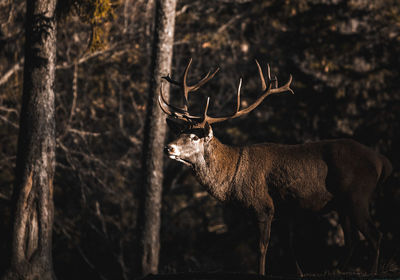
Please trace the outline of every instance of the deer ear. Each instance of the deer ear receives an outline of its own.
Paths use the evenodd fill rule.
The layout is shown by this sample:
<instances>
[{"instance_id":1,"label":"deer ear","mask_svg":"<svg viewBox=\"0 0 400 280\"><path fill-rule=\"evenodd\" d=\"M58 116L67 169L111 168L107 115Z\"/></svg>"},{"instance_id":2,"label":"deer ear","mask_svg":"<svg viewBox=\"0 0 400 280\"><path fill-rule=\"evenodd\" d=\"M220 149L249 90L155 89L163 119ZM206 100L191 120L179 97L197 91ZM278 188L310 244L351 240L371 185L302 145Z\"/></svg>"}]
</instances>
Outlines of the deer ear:
<instances>
[{"instance_id":1,"label":"deer ear","mask_svg":"<svg viewBox=\"0 0 400 280\"><path fill-rule=\"evenodd\" d=\"M207 121L204 128L205 136L205 141L208 142L213 138L213 132L211 127Z\"/></svg>"},{"instance_id":2,"label":"deer ear","mask_svg":"<svg viewBox=\"0 0 400 280\"><path fill-rule=\"evenodd\" d=\"M180 124L177 122L171 119L167 118L166 120L168 127L174 132L172 133L179 134L182 132L183 128L182 124Z\"/></svg>"}]
</instances>

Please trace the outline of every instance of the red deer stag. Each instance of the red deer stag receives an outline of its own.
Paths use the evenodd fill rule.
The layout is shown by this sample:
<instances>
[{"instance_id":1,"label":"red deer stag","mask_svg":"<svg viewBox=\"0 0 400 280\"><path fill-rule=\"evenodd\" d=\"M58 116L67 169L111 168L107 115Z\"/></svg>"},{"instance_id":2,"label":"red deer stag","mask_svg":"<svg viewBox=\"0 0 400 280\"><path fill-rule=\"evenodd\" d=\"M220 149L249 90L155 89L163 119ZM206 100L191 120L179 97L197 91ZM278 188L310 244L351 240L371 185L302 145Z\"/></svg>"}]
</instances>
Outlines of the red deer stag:
<instances>
[{"instance_id":1,"label":"red deer stag","mask_svg":"<svg viewBox=\"0 0 400 280\"><path fill-rule=\"evenodd\" d=\"M374 250L372 272L377 272L381 234L371 221L369 213L369 201L376 186L384 181L391 172L391 165L388 159L360 143L347 139L330 140L294 145L267 143L238 147L223 144L213 134L211 124L239 117L247 114L253 110L270 94L285 92L293 92L290 87L292 76L285 85L278 87L277 80L271 80L269 65L266 83L261 67L256 60L262 86L261 95L254 103L244 109L240 109L240 101L241 79L238 87L236 112L232 116L222 117L213 117L208 115L209 97L203 115L194 115L189 112L188 93L197 90L214 76L218 70L211 74L209 73L195 85L187 85L187 76L192 60L189 61L181 81L175 81L170 76L162 77L169 82L181 87L184 104L184 108L179 108L166 102L161 89L159 100L159 105L168 116L167 121L170 127L178 132L179 138L168 144L165 149L169 157L191 167L198 180L212 196L223 202L228 201L235 201L254 211L259 225L259 273L265 276L265 265L266 253L270 237L271 224L276 207L285 204L318 212L326 210L328 206L339 213L340 221L342 226L349 259L353 250L351 241L358 230L363 234Z\"/></svg>"}]
</instances>

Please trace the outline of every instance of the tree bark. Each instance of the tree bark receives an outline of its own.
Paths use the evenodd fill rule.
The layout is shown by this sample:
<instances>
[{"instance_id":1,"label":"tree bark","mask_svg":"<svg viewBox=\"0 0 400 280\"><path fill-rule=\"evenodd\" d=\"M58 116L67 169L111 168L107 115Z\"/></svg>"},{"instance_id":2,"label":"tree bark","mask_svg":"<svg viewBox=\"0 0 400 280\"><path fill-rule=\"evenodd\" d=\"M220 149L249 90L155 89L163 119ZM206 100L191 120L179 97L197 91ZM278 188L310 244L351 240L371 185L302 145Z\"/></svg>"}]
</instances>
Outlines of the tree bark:
<instances>
[{"instance_id":1,"label":"tree bark","mask_svg":"<svg viewBox=\"0 0 400 280\"><path fill-rule=\"evenodd\" d=\"M55 14L56 0L27 0L26 34L25 51L24 80L20 121L16 170L16 177L13 196L13 228L10 267L2 279L55 279L52 262L52 230L54 210L53 201L53 181L55 165L55 123L54 84L56 49L56 23Z\"/></svg>"},{"instance_id":2,"label":"tree bark","mask_svg":"<svg viewBox=\"0 0 400 280\"><path fill-rule=\"evenodd\" d=\"M144 145L144 202L143 209L141 241L142 254L141 257L141 275L156 274L158 270L160 243L160 217L162 190L163 174L163 150L165 139L166 127L164 119L165 117L158 104L157 100L161 85L161 77L170 73L172 60L175 18L176 0L156 0L156 9L153 50L151 66L151 76L149 92L148 112L146 122ZM169 87L166 83L164 89L167 99L169 95Z\"/></svg>"}]
</instances>

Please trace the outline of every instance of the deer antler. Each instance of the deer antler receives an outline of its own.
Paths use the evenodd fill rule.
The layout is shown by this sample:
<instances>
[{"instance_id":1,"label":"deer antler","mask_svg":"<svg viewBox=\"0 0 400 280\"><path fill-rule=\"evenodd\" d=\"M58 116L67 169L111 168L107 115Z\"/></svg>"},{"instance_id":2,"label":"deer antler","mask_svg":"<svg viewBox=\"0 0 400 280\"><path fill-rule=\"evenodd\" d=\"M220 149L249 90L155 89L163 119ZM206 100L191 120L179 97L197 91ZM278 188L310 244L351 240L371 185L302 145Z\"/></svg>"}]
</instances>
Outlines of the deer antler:
<instances>
[{"instance_id":1,"label":"deer antler","mask_svg":"<svg viewBox=\"0 0 400 280\"><path fill-rule=\"evenodd\" d=\"M284 85L278 88L278 83L277 78L271 79L270 73L270 69L269 65L267 66L268 76L267 74L268 80L268 89L264 77L264 75L260 66L257 60L256 61L262 86L262 90L263 94L252 104L243 110L239 110L240 108L240 94L242 82L242 78L240 80L237 92L237 104L236 111L233 115L225 117L212 117L207 115L207 111L209 102L209 98L207 99L207 103L205 111L203 115L203 121L197 125L200 127L203 127L207 121L210 124L224 121L230 119L232 119L248 114L258 106L259 106L264 99L268 96L275 93L285 92L288 91L294 94L293 90L289 87L292 81L292 75L290 75L288 82Z\"/></svg>"},{"instance_id":2,"label":"deer antler","mask_svg":"<svg viewBox=\"0 0 400 280\"><path fill-rule=\"evenodd\" d=\"M219 71L218 67L211 75L211 71L208 72L200 81L193 85L188 85L187 82L187 78L188 72L192 62L192 58L190 58L189 62L185 69L181 82L176 81L172 79L169 75L162 77L164 79L170 83L173 84L180 86L182 89L183 96L184 102L184 109L180 109L186 112L188 112L188 106L189 108L188 100L188 96L189 92L193 92L196 91L202 86L215 76L215 74ZM162 98L167 105L172 108L178 109L178 112L179 108L174 107L166 103L163 95Z\"/></svg>"},{"instance_id":3,"label":"deer antler","mask_svg":"<svg viewBox=\"0 0 400 280\"><path fill-rule=\"evenodd\" d=\"M237 104L235 113L233 115L225 117L212 117L207 114L210 100L210 97L207 98L207 101L203 116L197 116L191 115L188 111L188 93L198 90L203 85L211 79L218 72L219 68L212 74L208 71L207 75L196 84L192 86L188 86L186 80L188 71L191 65L192 59L190 59L183 76L182 82L178 82L172 79L168 76L163 78L169 82L181 86L183 90L183 96L185 104L184 109L181 109L171 105L166 102L161 89L159 100L159 104L162 110L169 116L189 122L192 128L200 128L204 127L206 123L210 124L224 121L229 119L233 119L245 115L249 113L262 103L262 101L268 96L275 93L279 93L288 91L294 93L290 86L292 79L291 74L288 81L285 85L278 87L278 82L276 76L272 79L270 73L270 68L268 64L267 69L267 83L266 83L262 69L257 60L255 61L257 65L262 87L262 95L251 105L244 109L240 110L240 98L242 79L240 79L237 91Z\"/></svg>"}]
</instances>

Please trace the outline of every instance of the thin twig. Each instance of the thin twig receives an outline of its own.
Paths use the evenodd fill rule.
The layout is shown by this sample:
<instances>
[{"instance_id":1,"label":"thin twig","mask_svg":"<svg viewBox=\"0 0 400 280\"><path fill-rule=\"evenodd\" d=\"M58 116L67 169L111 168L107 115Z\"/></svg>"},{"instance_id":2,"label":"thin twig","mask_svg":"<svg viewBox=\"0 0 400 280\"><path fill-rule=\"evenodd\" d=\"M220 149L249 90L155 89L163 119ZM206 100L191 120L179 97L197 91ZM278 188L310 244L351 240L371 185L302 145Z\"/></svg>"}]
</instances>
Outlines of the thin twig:
<instances>
[{"instance_id":1,"label":"thin twig","mask_svg":"<svg viewBox=\"0 0 400 280\"><path fill-rule=\"evenodd\" d=\"M100 50L86 55L80 58L77 62L78 65L82 64L92 59L102 55L109 54L114 52L118 52L118 54L122 54L129 51L132 51L132 48L127 46L126 48L121 49L116 47L112 47L104 50ZM77 63L75 62L71 63L63 62L65 63L56 66L56 69L67 69L72 67Z\"/></svg>"},{"instance_id":2,"label":"thin twig","mask_svg":"<svg viewBox=\"0 0 400 280\"><path fill-rule=\"evenodd\" d=\"M12 108L4 107L5 106L0 106L0 111L1 111L9 113L14 113L18 115L18 111L16 109Z\"/></svg>"},{"instance_id":3,"label":"thin twig","mask_svg":"<svg viewBox=\"0 0 400 280\"><path fill-rule=\"evenodd\" d=\"M95 132L86 131L78 130L73 128L69 128L68 131L79 135L82 136L90 136L97 137L101 136L101 133Z\"/></svg>"},{"instance_id":4,"label":"thin twig","mask_svg":"<svg viewBox=\"0 0 400 280\"><path fill-rule=\"evenodd\" d=\"M78 93L78 65L77 61L74 65L73 78L72 88L73 94L73 98L71 107L70 112L69 118L67 124L69 126L75 114L76 104L77 97Z\"/></svg>"},{"instance_id":5,"label":"thin twig","mask_svg":"<svg viewBox=\"0 0 400 280\"><path fill-rule=\"evenodd\" d=\"M24 59L22 58L15 64L5 73L4 73L0 79L0 86L1 86L6 83L10 78L11 77L16 73L21 70L22 70L22 65L24 61Z\"/></svg>"},{"instance_id":6,"label":"thin twig","mask_svg":"<svg viewBox=\"0 0 400 280\"><path fill-rule=\"evenodd\" d=\"M1 200L10 201L11 199L7 196L1 193L0 194L0 198Z\"/></svg>"},{"instance_id":7,"label":"thin twig","mask_svg":"<svg viewBox=\"0 0 400 280\"><path fill-rule=\"evenodd\" d=\"M19 125L9 120L5 117L1 115L0 114L0 119L14 127L14 128L19 129Z\"/></svg>"},{"instance_id":8,"label":"thin twig","mask_svg":"<svg viewBox=\"0 0 400 280\"><path fill-rule=\"evenodd\" d=\"M214 34L219 34L226 30L226 29L244 16L243 14L238 14L233 17L227 22L220 27L218 29L216 33Z\"/></svg>"}]
</instances>

